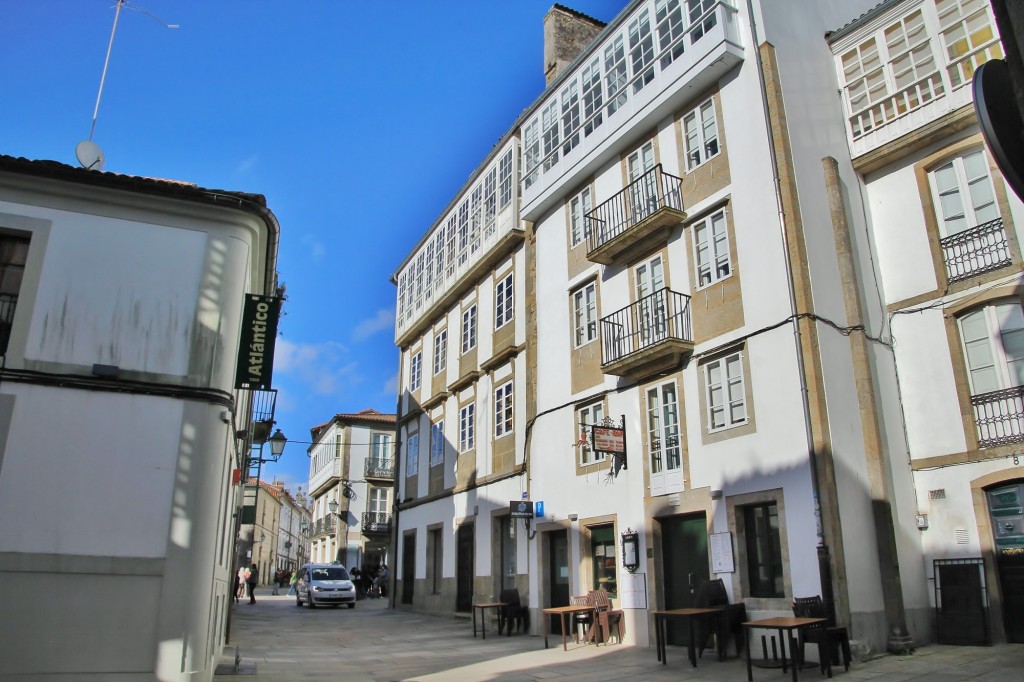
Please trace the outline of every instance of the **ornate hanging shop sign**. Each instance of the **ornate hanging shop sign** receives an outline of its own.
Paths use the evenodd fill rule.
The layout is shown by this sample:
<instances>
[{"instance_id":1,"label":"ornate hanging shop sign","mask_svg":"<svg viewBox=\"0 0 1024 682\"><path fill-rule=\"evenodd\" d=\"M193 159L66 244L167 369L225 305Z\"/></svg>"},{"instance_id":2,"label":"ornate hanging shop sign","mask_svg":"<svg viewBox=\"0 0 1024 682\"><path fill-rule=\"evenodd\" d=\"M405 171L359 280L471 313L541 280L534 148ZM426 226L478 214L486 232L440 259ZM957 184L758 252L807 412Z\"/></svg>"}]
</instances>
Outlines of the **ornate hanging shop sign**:
<instances>
[{"instance_id":1,"label":"ornate hanging shop sign","mask_svg":"<svg viewBox=\"0 0 1024 682\"><path fill-rule=\"evenodd\" d=\"M274 351L281 302L280 298L248 294L245 298L235 383L235 389L266 390L271 389Z\"/></svg>"},{"instance_id":2,"label":"ornate hanging shop sign","mask_svg":"<svg viewBox=\"0 0 1024 682\"><path fill-rule=\"evenodd\" d=\"M605 417L599 424L581 424L583 434L589 434L590 446L595 454L611 455L614 459L613 473L617 476L618 470L628 468L624 425L625 419L624 414L618 426L610 417Z\"/></svg>"}]
</instances>

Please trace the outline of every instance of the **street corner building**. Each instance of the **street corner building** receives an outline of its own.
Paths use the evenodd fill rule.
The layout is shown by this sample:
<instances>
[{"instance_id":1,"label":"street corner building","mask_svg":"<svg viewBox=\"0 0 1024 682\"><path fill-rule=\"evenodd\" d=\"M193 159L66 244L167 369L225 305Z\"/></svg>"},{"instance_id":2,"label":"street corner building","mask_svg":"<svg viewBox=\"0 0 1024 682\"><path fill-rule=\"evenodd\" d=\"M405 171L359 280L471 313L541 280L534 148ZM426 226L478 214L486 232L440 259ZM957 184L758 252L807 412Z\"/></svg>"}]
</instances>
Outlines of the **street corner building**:
<instances>
[{"instance_id":1,"label":"street corner building","mask_svg":"<svg viewBox=\"0 0 1024 682\"><path fill-rule=\"evenodd\" d=\"M867 650L907 650L920 643L1024 641L1020 571L1024 544L1024 423L1020 229L1022 209L984 146L969 87L975 68L1003 53L989 3L973 0L797 1L633 0L607 25L558 4L544 17L546 89L519 117L392 274L397 293L396 345L400 348L395 557L396 600L401 608L462 613L516 590L537 633L543 610L604 588L624 614L626 641L653 646L655 611L695 606L715 579L750 618L790 615L796 598L820 596L830 616Z\"/></svg>"},{"instance_id":2,"label":"street corner building","mask_svg":"<svg viewBox=\"0 0 1024 682\"><path fill-rule=\"evenodd\" d=\"M205 189L192 184L81 169L58 163L0 156L0 520L0 597L5 615L0 626L0 670L13 678L210 680L222 648L228 621L236 526L252 391L235 389L246 299L277 294L276 258L280 226L261 195Z\"/></svg>"}]
</instances>

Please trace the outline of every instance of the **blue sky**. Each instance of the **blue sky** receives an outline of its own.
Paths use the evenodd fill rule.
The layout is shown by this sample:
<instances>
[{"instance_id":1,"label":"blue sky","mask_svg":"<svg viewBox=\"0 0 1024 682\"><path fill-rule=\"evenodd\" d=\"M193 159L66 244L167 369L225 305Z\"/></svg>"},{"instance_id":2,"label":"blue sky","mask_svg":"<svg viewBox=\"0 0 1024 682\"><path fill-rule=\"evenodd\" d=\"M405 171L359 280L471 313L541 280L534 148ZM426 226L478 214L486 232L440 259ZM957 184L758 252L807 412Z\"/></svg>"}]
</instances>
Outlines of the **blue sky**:
<instances>
[{"instance_id":1,"label":"blue sky","mask_svg":"<svg viewBox=\"0 0 1024 682\"><path fill-rule=\"evenodd\" d=\"M93 140L105 150L107 171L196 182L199 186L265 194L283 229L278 271L289 292L275 360L274 387L278 389L278 425L293 441L309 441L309 428L342 413L371 408L390 413L395 409L398 354L393 342L395 292L389 276L516 117L543 91L543 18L554 0L395 0L389 3L352 0L133 0L130 4L181 28L169 29L145 13L122 9ZM75 163L75 144L88 138L99 82L114 17L114 0L1 0L0 21L0 154ZM263 477L305 487L308 475L307 442L289 444L280 463L266 467ZM628 0L569 0L562 3L607 23L627 4Z\"/></svg>"}]
</instances>

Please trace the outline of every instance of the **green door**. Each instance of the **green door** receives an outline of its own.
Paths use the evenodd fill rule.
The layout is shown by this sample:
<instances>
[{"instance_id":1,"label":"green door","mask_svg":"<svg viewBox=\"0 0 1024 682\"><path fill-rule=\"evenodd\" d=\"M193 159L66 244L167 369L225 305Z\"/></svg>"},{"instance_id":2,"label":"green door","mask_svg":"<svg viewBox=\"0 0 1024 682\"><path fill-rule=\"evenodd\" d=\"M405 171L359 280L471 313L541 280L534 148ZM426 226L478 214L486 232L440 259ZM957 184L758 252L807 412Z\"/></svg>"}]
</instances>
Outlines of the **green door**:
<instances>
[{"instance_id":1,"label":"green door","mask_svg":"<svg viewBox=\"0 0 1024 682\"><path fill-rule=\"evenodd\" d=\"M666 609L688 608L694 606L694 591L699 584L710 577L708 550L707 519L704 513L671 517L661 519L663 568L663 580ZM677 621L669 621L667 625L667 643L678 645L686 645L688 636L685 624Z\"/></svg>"}]
</instances>

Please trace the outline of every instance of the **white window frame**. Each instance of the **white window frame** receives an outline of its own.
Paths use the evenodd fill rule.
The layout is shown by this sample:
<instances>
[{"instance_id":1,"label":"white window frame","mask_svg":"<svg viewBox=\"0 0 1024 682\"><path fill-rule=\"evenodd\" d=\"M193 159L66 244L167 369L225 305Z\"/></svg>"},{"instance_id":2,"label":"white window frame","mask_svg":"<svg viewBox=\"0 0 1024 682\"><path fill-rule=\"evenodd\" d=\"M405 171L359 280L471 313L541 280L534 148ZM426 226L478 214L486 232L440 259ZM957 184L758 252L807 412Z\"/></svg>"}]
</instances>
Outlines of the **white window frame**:
<instances>
[{"instance_id":1,"label":"white window frame","mask_svg":"<svg viewBox=\"0 0 1024 682\"><path fill-rule=\"evenodd\" d=\"M633 18L629 23L627 32L629 41L629 59L633 85L633 93L637 93L654 79L655 70L654 65L655 58L654 37L647 7L643 7Z\"/></svg>"},{"instance_id":2,"label":"white window frame","mask_svg":"<svg viewBox=\"0 0 1024 682\"><path fill-rule=\"evenodd\" d=\"M974 148L963 152L929 170L928 177L932 195L932 199L941 235L945 237L965 231L1001 217L999 207L991 177L990 166L986 152L983 148ZM982 162L983 174L972 177L968 175L966 158L979 156ZM956 186L949 188L939 188L939 173L946 169L952 170ZM950 208L948 200L944 203L944 198L956 194L960 211L946 215ZM956 219L963 219L963 226L959 229L950 230L949 224ZM990 217L981 214L984 209L994 211L994 216ZM982 197L979 192L986 193L985 201L977 201Z\"/></svg>"},{"instance_id":3,"label":"white window frame","mask_svg":"<svg viewBox=\"0 0 1024 682\"><path fill-rule=\"evenodd\" d=\"M406 470L405 474L407 478L418 474L419 464L419 433L408 435L408 440L406 448Z\"/></svg>"},{"instance_id":4,"label":"white window frame","mask_svg":"<svg viewBox=\"0 0 1024 682\"><path fill-rule=\"evenodd\" d=\"M376 514L388 514L389 506L389 488L381 486L370 486L367 503L369 512Z\"/></svg>"},{"instance_id":5,"label":"white window frame","mask_svg":"<svg viewBox=\"0 0 1024 682\"><path fill-rule=\"evenodd\" d=\"M391 435L382 433L373 433L371 437L371 460L378 462L384 462L390 460L392 455L391 448Z\"/></svg>"},{"instance_id":6,"label":"white window frame","mask_svg":"<svg viewBox=\"0 0 1024 682\"><path fill-rule=\"evenodd\" d=\"M580 466L588 466L601 463L607 460L607 453L594 451L590 442L591 432L589 425L601 424L606 416L604 402L598 402L583 406L577 411L577 430L578 434L577 441L578 459Z\"/></svg>"},{"instance_id":7,"label":"white window frame","mask_svg":"<svg viewBox=\"0 0 1024 682\"><path fill-rule=\"evenodd\" d=\"M436 375L445 370L447 366L447 327L437 332L434 338L433 374Z\"/></svg>"},{"instance_id":8,"label":"white window frame","mask_svg":"<svg viewBox=\"0 0 1024 682\"><path fill-rule=\"evenodd\" d=\"M578 86L578 79L574 78L562 89L560 96L561 104L561 120L563 145L562 150L563 156L568 154L579 144L580 138L581 110Z\"/></svg>"},{"instance_id":9,"label":"white window frame","mask_svg":"<svg viewBox=\"0 0 1024 682\"><path fill-rule=\"evenodd\" d=\"M600 66L601 60L599 56L593 59L582 71L582 91L584 126L584 136L589 136L603 121L603 80Z\"/></svg>"},{"instance_id":10,"label":"white window frame","mask_svg":"<svg viewBox=\"0 0 1024 682\"><path fill-rule=\"evenodd\" d=\"M462 335L461 342L462 354L465 354L475 348L477 341L477 305L474 303L463 311L462 318Z\"/></svg>"},{"instance_id":11,"label":"white window frame","mask_svg":"<svg viewBox=\"0 0 1024 682\"><path fill-rule=\"evenodd\" d=\"M682 467L682 433L678 386L674 380L649 387L644 394L647 414L647 426L651 476L676 471Z\"/></svg>"},{"instance_id":12,"label":"white window frame","mask_svg":"<svg viewBox=\"0 0 1024 682\"><path fill-rule=\"evenodd\" d=\"M591 189L588 185L570 200L570 218L571 246L574 247L584 242L588 239L590 230L585 216L592 211L592 193Z\"/></svg>"},{"instance_id":13,"label":"white window frame","mask_svg":"<svg viewBox=\"0 0 1024 682\"><path fill-rule=\"evenodd\" d=\"M709 433L719 432L745 424L749 421L749 411L747 403L742 351L737 351L704 364L704 373L707 429ZM716 367L720 373L720 380L714 382L711 375ZM731 416L738 410L742 410L742 416L736 417ZM721 419L715 416L721 414Z\"/></svg>"},{"instance_id":14,"label":"white window frame","mask_svg":"<svg viewBox=\"0 0 1024 682\"><path fill-rule=\"evenodd\" d=\"M422 377L422 351L417 351L412 357L410 361L410 391L414 392L420 389Z\"/></svg>"},{"instance_id":15,"label":"white window frame","mask_svg":"<svg viewBox=\"0 0 1024 682\"><path fill-rule=\"evenodd\" d=\"M512 150L510 150L500 159L499 166L499 210L508 205L512 199L513 188L512 177L513 163Z\"/></svg>"},{"instance_id":16,"label":"white window frame","mask_svg":"<svg viewBox=\"0 0 1024 682\"><path fill-rule=\"evenodd\" d=\"M728 222L725 209L720 209L693 225L693 242L696 279L696 288L699 290L717 283L732 276L733 270L731 259L728 229Z\"/></svg>"},{"instance_id":17,"label":"white window frame","mask_svg":"<svg viewBox=\"0 0 1024 682\"><path fill-rule=\"evenodd\" d=\"M441 419L431 425L430 437L431 437L429 464L431 467L438 466L444 463L445 448L444 419Z\"/></svg>"},{"instance_id":18,"label":"white window frame","mask_svg":"<svg viewBox=\"0 0 1024 682\"><path fill-rule=\"evenodd\" d=\"M623 38L620 33L606 45L604 52L605 89L607 94L606 105L608 116L612 115L627 102L628 94L627 84L629 79L626 63L626 52Z\"/></svg>"},{"instance_id":19,"label":"white window frame","mask_svg":"<svg viewBox=\"0 0 1024 682\"><path fill-rule=\"evenodd\" d=\"M514 287L513 272L509 272L507 275L499 279L495 286L495 329L499 329L512 320L514 316Z\"/></svg>"},{"instance_id":20,"label":"white window frame","mask_svg":"<svg viewBox=\"0 0 1024 682\"><path fill-rule=\"evenodd\" d=\"M1018 301L1003 300L994 302L963 315L958 320L962 348L972 396L1015 387L1024 384L1024 353L1017 359L1008 350L1023 344L1018 340L1024 335L1024 314ZM967 326L976 322L984 322L984 334L976 334ZM978 376L984 371L988 376L987 381L979 386Z\"/></svg>"},{"instance_id":21,"label":"white window frame","mask_svg":"<svg viewBox=\"0 0 1024 682\"><path fill-rule=\"evenodd\" d=\"M470 403L460 408L459 417L459 432L460 436L459 443L460 452L464 453L475 449L475 403Z\"/></svg>"},{"instance_id":22,"label":"white window frame","mask_svg":"<svg viewBox=\"0 0 1024 682\"><path fill-rule=\"evenodd\" d=\"M657 27L658 41L658 51L661 55L660 62L661 69L668 67L672 61L684 53L686 41L686 25L684 21L682 7L682 0L657 0L655 4L655 22Z\"/></svg>"},{"instance_id":23,"label":"white window frame","mask_svg":"<svg viewBox=\"0 0 1024 682\"><path fill-rule=\"evenodd\" d=\"M718 155L720 151L719 135L717 113L713 98L709 98L684 115L682 120L687 172L692 171Z\"/></svg>"},{"instance_id":24,"label":"white window frame","mask_svg":"<svg viewBox=\"0 0 1024 682\"><path fill-rule=\"evenodd\" d=\"M497 439L508 435L513 432L514 420L514 411L513 382L510 380L495 389L494 394L495 417L494 436Z\"/></svg>"},{"instance_id":25,"label":"white window frame","mask_svg":"<svg viewBox=\"0 0 1024 682\"><path fill-rule=\"evenodd\" d=\"M578 348L597 340L598 336L597 328L598 324L597 303L597 281L590 281L572 293L572 299L574 330L574 347Z\"/></svg>"},{"instance_id":26,"label":"white window frame","mask_svg":"<svg viewBox=\"0 0 1024 682\"><path fill-rule=\"evenodd\" d=\"M559 103L557 97L553 97L541 111L541 136L543 143L543 171L547 171L555 165L559 159L560 146L559 125L560 121L559 110Z\"/></svg>"}]
</instances>

